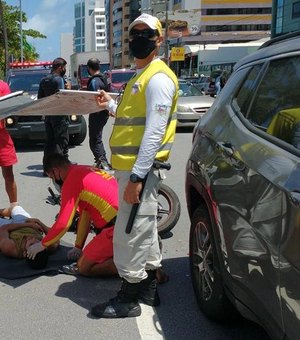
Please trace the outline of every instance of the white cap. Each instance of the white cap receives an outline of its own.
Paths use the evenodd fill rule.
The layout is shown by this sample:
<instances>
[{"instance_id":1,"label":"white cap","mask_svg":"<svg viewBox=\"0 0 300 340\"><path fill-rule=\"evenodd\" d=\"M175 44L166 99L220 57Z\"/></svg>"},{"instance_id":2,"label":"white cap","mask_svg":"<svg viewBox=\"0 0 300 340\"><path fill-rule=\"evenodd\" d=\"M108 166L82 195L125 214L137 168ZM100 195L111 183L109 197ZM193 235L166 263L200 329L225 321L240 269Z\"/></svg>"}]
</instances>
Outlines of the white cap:
<instances>
[{"instance_id":1,"label":"white cap","mask_svg":"<svg viewBox=\"0 0 300 340\"><path fill-rule=\"evenodd\" d=\"M159 36L162 36L162 27L161 23L158 18L148 14L144 13L143 13L132 22L129 26L129 31L136 25L142 23L146 24L150 28L158 31Z\"/></svg>"}]
</instances>

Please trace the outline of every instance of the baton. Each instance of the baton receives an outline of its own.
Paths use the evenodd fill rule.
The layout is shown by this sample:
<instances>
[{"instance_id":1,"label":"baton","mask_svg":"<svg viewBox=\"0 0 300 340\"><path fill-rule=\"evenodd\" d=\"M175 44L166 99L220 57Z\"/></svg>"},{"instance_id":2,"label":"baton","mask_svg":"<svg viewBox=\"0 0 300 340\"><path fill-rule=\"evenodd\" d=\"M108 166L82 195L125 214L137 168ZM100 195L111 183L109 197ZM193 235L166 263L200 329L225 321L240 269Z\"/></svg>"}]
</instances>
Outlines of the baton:
<instances>
[{"instance_id":1,"label":"baton","mask_svg":"<svg viewBox=\"0 0 300 340\"><path fill-rule=\"evenodd\" d=\"M128 220L127 225L125 231L128 235L131 232L133 225L137 212L140 203L134 203L132 207ZM163 169L170 170L171 166L169 163L165 163L157 160L155 160L152 167L156 169ZM147 178L148 174L143 181L143 186L139 196L140 200L141 200L143 193L143 192Z\"/></svg>"}]
</instances>

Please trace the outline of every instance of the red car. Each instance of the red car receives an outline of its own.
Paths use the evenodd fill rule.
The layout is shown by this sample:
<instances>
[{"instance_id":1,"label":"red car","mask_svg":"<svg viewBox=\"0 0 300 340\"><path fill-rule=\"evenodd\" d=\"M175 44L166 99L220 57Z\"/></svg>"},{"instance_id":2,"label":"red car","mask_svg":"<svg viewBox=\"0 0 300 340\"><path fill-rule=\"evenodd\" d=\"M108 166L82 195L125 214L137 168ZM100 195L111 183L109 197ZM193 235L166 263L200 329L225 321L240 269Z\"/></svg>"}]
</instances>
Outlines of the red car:
<instances>
[{"instance_id":1,"label":"red car","mask_svg":"<svg viewBox=\"0 0 300 340\"><path fill-rule=\"evenodd\" d=\"M110 91L116 93L120 91L121 87L129 81L133 76L135 74L135 70L131 69L114 69L110 71L107 71L108 82L110 83Z\"/></svg>"}]
</instances>

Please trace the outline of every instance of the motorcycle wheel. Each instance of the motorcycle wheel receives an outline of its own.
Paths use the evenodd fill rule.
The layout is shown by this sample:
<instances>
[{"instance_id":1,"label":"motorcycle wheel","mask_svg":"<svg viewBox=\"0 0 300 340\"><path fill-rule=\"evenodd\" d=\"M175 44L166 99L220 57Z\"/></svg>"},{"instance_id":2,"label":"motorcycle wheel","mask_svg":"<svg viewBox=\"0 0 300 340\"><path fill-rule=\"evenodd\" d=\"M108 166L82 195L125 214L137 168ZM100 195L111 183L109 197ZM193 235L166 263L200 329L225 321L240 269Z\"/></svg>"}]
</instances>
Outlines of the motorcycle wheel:
<instances>
[{"instance_id":1,"label":"motorcycle wheel","mask_svg":"<svg viewBox=\"0 0 300 340\"><path fill-rule=\"evenodd\" d=\"M181 207L179 199L177 195L168 185L162 184L158 192L158 202L157 223L158 233L161 237L172 230L176 224L180 216Z\"/></svg>"}]
</instances>

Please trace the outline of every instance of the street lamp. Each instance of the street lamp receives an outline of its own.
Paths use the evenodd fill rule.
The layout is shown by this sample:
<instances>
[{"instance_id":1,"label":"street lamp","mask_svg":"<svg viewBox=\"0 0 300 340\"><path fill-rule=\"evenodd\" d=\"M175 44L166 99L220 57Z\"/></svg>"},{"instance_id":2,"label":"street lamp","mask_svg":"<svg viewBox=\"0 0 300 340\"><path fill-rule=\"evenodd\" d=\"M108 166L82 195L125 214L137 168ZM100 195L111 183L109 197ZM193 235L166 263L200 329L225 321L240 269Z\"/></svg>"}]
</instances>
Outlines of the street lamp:
<instances>
[{"instance_id":1,"label":"street lamp","mask_svg":"<svg viewBox=\"0 0 300 340\"><path fill-rule=\"evenodd\" d=\"M21 62L23 62L23 40L22 23L22 0L19 1L20 13L20 42L21 58Z\"/></svg>"}]
</instances>

